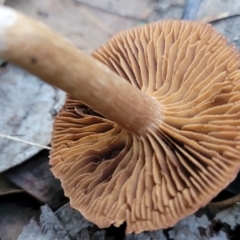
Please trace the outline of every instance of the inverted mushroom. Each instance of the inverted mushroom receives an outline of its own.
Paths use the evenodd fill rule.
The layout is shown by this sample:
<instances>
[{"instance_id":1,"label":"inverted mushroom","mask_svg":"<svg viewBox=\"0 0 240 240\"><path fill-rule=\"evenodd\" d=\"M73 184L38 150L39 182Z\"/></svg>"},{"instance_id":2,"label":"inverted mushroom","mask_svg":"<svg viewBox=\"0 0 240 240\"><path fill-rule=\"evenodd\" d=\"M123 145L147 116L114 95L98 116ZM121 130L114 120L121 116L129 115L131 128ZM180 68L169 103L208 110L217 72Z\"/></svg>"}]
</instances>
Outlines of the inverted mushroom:
<instances>
[{"instance_id":1,"label":"inverted mushroom","mask_svg":"<svg viewBox=\"0 0 240 240\"><path fill-rule=\"evenodd\" d=\"M239 170L240 162L240 100L240 87L239 54L233 46L228 45L227 40L209 25L198 22L176 21L171 20L159 22L131 29L118 34L93 53L93 57L105 64L111 71L82 54L68 43L31 20L18 15L18 22L7 28L4 34L8 47L0 52L2 57L23 67L47 81L60 87L69 92L65 105L56 118L52 139L51 164L54 175L60 179L66 195L70 198L71 206L77 209L89 220L101 227L118 226L126 221L128 233L169 227L206 204L234 179ZM34 41L30 41L30 46L24 53L24 59L20 59L21 53L16 53L16 49L24 44L20 40L26 38L26 33L17 33L17 25L24 22L28 34L35 36ZM44 62L51 51L50 67ZM68 67L59 60L63 56L68 63ZM45 41L40 52L33 51ZM38 60L34 64L29 61L33 55ZM13 36L22 39L15 42L9 38Z\"/></svg>"}]
</instances>

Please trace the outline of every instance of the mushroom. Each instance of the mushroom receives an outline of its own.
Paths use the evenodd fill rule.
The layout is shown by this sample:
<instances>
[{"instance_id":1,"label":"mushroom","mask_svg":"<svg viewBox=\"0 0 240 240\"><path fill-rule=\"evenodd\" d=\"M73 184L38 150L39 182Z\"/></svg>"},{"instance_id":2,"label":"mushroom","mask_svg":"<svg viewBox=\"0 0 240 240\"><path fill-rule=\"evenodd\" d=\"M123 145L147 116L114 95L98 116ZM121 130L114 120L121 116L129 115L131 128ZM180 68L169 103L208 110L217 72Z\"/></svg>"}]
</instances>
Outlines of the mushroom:
<instances>
[{"instance_id":1,"label":"mushroom","mask_svg":"<svg viewBox=\"0 0 240 240\"><path fill-rule=\"evenodd\" d=\"M71 44L42 25L6 8L0 8L0 56L20 66L37 75L44 80L61 88L68 92L66 103L56 118L54 125L50 163L55 176L61 180L65 193L70 199L71 206L77 209L89 220L101 227L118 226L127 222L127 233L172 227L176 222L205 205L234 179L240 168L240 85L239 54L233 46L228 44L226 39L206 23L175 20L165 20L124 31L111 38L108 42L93 53L95 60L75 48Z\"/></svg>"}]
</instances>

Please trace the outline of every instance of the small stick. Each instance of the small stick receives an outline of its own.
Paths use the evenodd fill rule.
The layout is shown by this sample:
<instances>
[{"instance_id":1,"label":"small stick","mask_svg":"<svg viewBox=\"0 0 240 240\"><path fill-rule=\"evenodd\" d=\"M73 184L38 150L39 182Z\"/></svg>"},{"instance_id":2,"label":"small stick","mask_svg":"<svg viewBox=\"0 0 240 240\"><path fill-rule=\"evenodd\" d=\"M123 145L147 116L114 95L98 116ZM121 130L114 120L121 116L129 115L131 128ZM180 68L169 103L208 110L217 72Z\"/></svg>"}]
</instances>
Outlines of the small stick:
<instances>
[{"instance_id":1,"label":"small stick","mask_svg":"<svg viewBox=\"0 0 240 240\"><path fill-rule=\"evenodd\" d=\"M222 201L216 202L212 202L207 205L209 208L214 209L218 208L219 209L232 205L238 202L240 202L240 194L237 194L237 195L228 199Z\"/></svg>"},{"instance_id":2,"label":"small stick","mask_svg":"<svg viewBox=\"0 0 240 240\"><path fill-rule=\"evenodd\" d=\"M221 13L217 15L209 16L202 19L201 21L208 23L211 23L222 20L229 18L235 17L240 15L240 13L232 13L228 12L224 12L222 13Z\"/></svg>"},{"instance_id":3,"label":"small stick","mask_svg":"<svg viewBox=\"0 0 240 240\"><path fill-rule=\"evenodd\" d=\"M156 100L142 92L120 77L103 64L74 47L69 41L53 32L48 27L17 12L10 8L0 6L0 58L15 64L35 75L47 82L60 88L69 93L77 99L83 102L104 116L114 121L124 128L138 135L145 135L149 129L157 129L163 117L161 108Z\"/></svg>"},{"instance_id":4,"label":"small stick","mask_svg":"<svg viewBox=\"0 0 240 240\"><path fill-rule=\"evenodd\" d=\"M0 134L0 137L3 138L15 141L24 143L30 145L38 147L44 149L51 150L51 147L46 146L38 144L24 140L20 139L16 137L13 137L9 135L4 134Z\"/></svg>"}]
</instances>

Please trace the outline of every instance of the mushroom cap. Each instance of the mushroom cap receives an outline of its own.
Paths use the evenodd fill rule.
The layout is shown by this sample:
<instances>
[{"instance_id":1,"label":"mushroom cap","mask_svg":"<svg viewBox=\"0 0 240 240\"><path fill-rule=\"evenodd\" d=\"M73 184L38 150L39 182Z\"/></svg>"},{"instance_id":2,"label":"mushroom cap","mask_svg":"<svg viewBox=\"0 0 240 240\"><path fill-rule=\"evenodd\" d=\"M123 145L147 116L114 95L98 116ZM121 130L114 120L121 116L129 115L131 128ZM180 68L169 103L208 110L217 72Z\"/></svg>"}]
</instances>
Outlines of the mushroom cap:
<instances>
[{"instance_id":1,"label":"mushroom cap","mask_svg":"<svg viewBox=\"0 0 240 240\"><path fill-rule=\"evenodd\" d=\"M192 22L176 20L167 20L127 30L116 35L93 53L93 57L99 60L143 92L158 100L163 109L164 118L162 123L156 131L149 131L145 137L133 135L110 120L105 118L82 103L68 96L65 105L56 118L53 132L51 158L50 162L54 175L61 180L65 193L70 199L71 206L79 211L89 220L103 228L113 224L117 227L126 221L128 233L172 227L176 222L205 205L234 179L240 168L240 66L239 55L233 46L228 45L226 38L219 34L209 25L199 22ZM148 112L148 106L144 107Z\"/></svg>"}]
</instances>

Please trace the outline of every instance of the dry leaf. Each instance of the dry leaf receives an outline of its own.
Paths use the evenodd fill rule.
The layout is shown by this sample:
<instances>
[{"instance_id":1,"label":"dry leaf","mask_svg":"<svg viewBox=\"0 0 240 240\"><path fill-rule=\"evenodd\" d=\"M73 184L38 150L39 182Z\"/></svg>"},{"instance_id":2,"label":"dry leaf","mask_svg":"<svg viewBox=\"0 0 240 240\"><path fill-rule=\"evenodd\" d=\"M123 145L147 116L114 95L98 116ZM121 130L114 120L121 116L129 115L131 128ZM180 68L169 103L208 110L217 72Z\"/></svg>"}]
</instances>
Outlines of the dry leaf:
<instances>
[{"instance_id":1,"label":"dry leaf","mask_svg":"<svg viewBox=\"0 0 240 240\"><path fill-rule=\"evenodd\" d=\"M32 239L39 240L60 240L58 239L65 240L70 240L70 239L66 230L62 225L59 220L48 206L46 205L41 208L42 213L40 217L40 221L39 226L36 221L32 219L29 224L24 227L22 233L19 235L18 240L34 240Z\"/></svg>"},{"instance_id":2,"label":"dry leaf","mask_svg":"<svg viewBox=\"0 0 240 240\"><path fill-rule=\"evenodd\" d=\"M4 176L16 185L20 187L30 194L43 203L47 203L51 208L56 209L60 207L68 201L68 199L64 197L64 194L59 180L55 178L50 170L49 162L49 152L46 150L44 150L23 164L7 171L4 174Z\"/></svg>"},{"instance_id":3,"label":"dry leaf","mask_svg":"<svg viewBox=\"0 0 240 240\"><path fill-rule=\"evenodd\" d=\"M153 10L153 1L149 0L136 1L122 0L114 1L114 2L110 0L101 0L103 1L95 0L90 1L86 0L76 0L76 2L87 5L88 6L100 9L103 11L110 12L110 13L124 17L133 18L137 18L140 20L146 20L146 17L147 19L149 13Z\"/></svg>"},{"instance_id":4,"label":"dry leaf","mask_svg":"<svg viewBox=\"0 0 240 240\"><path fill-rule=\"evenodd\" d=\"M70 40L74 45L88 53L92 53L94 49L106 42L111 35L122 29L125 29L136 25L139 21L135 19L131 19L125 18L99 10L100 9L84 6L86 5L81 5L75 1L64 0L60 1L56 0L45 0L41 1L37 0L20 0L16 1L7 1L6 5L10 6L30 16L38 19L46 23L56 31ZM136 1L135 4L127 7L132 11L136 11ZM105 3L104 2L98 1L100 5Z\"/></svg>"},{"instance_id":5,"label":"dry leaf","mask_svg":"<svg viewBox=\"0 0 240 240\"><path fill-rule=\"evenodd\" d=\"M53 121L56 113L63 103L65 98L65 93L51 86L44 83L37 78L10 64L5 67L0 69L0 113L1 117L0 126L0 133L3 134L19 138L24 140L46 146L50 143L52 127ZM0 173L21 163L39 152L41 148L37 146L32 146L23 142L18 142L11 139L0 137Z\"/></svg>"}]
</instances>

